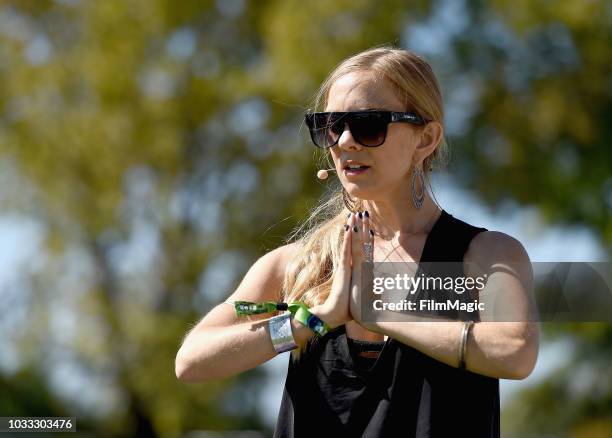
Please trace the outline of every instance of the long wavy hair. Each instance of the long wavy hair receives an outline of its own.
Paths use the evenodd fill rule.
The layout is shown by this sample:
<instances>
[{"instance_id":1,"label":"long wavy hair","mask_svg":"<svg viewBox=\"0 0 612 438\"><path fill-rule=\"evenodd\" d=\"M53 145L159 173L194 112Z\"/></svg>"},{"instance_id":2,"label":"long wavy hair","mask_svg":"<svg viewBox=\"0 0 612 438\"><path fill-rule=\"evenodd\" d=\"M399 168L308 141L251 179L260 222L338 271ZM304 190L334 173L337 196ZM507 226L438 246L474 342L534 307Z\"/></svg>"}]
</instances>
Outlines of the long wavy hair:
<instances>
[{"instance_id":1,"label":"long wavy hair","mask_svg":"<svg viewBox=\"0 0 612 438\"><path fill-rule=\"evenodd\" d=\"M287 243L297 242L297 252L286 268L283 285L283 298L284 302L303 301L310 307L324 303L330 293L333 276L339 264L344 232L343 226L349 212L363 209L363 200L351 198L340 184L329 189L328 195L323 197L310 214L286 239ZM330 88L341 77L352 72L362 72L373 73L376 78L384 80L391 84L398 97L405 105L405 111L413 111L429 121L443 122L443 103L439 84L431 67L426 60L409 50L383 46L363 51L344 60L327 77L314 97L313 108L318 111L326 106ZM433 153L425 159L423 165L426 175L436 166L444 164L448 147L444 138ZM328 168L334 168L333 162L327 152L321 158ZM297 360L309 344L303 349L292 350L292 357Z\"/></svg>"}]
</instances>

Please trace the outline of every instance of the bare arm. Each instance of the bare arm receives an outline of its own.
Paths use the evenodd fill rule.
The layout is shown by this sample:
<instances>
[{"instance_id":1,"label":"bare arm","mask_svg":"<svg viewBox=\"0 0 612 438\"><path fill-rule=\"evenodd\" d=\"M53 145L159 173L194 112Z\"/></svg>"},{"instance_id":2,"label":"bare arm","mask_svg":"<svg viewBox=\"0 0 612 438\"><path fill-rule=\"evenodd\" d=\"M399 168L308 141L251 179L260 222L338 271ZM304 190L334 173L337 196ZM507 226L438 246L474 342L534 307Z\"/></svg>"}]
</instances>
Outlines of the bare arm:
<instances>
[{"instance_id":1,"label":"bare arm","mask_svg":"<svg viewBox=\"0 0 612 438\"><path fill-rule=\"evenodd\" d=\"M510 318L496 320L509 322L493 322L495 315L485 315L485 321L476 323L473 327L468 338L466 360L466 368L473 372L497 378L522 379L528 376L534 368L538 354L539 332L537 322L528 322L532 304L531 288L532 278L528 256L519 242L501 233L487 232L478 235L473 241L465 258L471 264L481 266L488 276L488 281L480 297L488 309L495 307L511 312ZM457 367L463 322L457 321L383 321L371 323L359 323L369 330L385 334L430 356L449 365Z\"/></svg>"},{"instance_id":2,"label":"bare arm","mask_svg":"<svg viewBox=\"0 0 612 438\"><path fill-rule=\"evenodd\" d=\"M277 355L272 345L267 322L271 318L270 314L255 315L237 319L233 306L223 303L213 308L186 336L176 356L175 367L176 377L185 382L197 382L228 377L243 372L267 361ZM285 267L296 249L293 243L271 251L257 260L249 270L236 290L226 301L244 300L249 301L279 301ZM292 319L292 329L296 343L301 346L314 334L310 329ZM317 314L317 307L312 307L311 312Z\"/></svg>"},{"instance_id":3,"label":"bare arm","mask_svg":"<svg viewBox=\"0 0 612 438\"><path fill-rule=\"evenodd\" d=\"M186 338L177 355L176 362L176 375L180 380L188 382L200 382L209 380L226 378L246 371L269 360L277 355L271 343L268 322L270 317L268 314L265 319L221 327L209 327L198 325ZM291 321L294 338L297 344L301 346L313 335L313 331L293 319ZM218 310L218 312L234 312L228 305L226 310ZM314 307L312 312L316 314Z\"/></svg>"},{"instance_id":4,"label":"bare arm","mask_svg":"<svg viewBox=\"0 0 612 438\"><path fill-rule=\"evenodd\" d=\"M532 372L537 356L537 329L533 330L526 325L536 323L496 322L480 322L475 324L470 332L466 353L466 369L472 372L496 378L513 379L524 379ZM445 322L378 322L376 327L367 327L373 331L383 333L436 359L451 366L458 367L458 360L461 334L463 323L454 321Z\"/></svg>"}]
</instances>

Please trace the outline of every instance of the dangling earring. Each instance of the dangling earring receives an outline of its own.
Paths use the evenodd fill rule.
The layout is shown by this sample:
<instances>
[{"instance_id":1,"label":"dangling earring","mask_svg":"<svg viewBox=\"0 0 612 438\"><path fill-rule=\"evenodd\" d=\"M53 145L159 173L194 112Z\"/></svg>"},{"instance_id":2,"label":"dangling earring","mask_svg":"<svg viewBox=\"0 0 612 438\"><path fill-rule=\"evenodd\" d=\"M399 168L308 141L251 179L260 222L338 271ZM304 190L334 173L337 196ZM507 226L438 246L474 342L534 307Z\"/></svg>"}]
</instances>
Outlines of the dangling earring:
<instances>
[{"instance_id":1,"label":"dangling earring","mask_svg":"<svg viewBox=\"0 0 612 438\"><path fill-rule=\"evenodd\" d=\"M412 177L411 188L413 203L416 209L421 209L423 205L425 196L425 187L424 174L422 170L415 167L413 171ZM417 194L416 183L417 177L421 185L421 189L420 194Z\"/></svg>"},{"instance_id":2,"label":"dangling earring","mask_svg":"<svg viewBox=\"0 0 612 438\"><path fill-rule=\"evenodd\" d=\"M353 200L343 186L342 191L342 196L344 204L348 210L354 213L355 213L355 200Z\"/></svg>"}]
</instances>

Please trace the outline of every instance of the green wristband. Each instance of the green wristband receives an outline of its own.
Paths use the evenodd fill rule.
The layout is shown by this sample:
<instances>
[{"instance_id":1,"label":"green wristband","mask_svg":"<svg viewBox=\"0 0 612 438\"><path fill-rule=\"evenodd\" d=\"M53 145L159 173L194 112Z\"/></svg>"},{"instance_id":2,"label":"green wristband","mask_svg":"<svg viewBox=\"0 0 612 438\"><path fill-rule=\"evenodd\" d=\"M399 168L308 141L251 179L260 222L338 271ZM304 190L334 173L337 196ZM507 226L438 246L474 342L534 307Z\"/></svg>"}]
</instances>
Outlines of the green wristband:
<instances>
[{"instance_id":1,"label":"green wristband","mask_svg":"<svg viewBox=\"0 0 612 438\"><path fill-rule=\"evenodd\" d=\"M320 336L324 336L330 329L326 323L308 310L307 304L301 301L292 303L274 302L270 301L257 303L245 301L236 301L233 303L237 316L243 316L256 314L269 313L276 311L289 310L292 316L298 321L312 330Z\"/></svg>"},{"instance_id":2,"label":"green wristband","mask_svg":"<svg viewBox=\"0 0 612 438\"><path fill-rule=\"evenodd\" d=\"M308 327L320 336L326 335L330 329L329 327L325 322L315 315L311 313L305 303L301 302L297 303L292 303L289 305L289 309L293 315L295 320L299 322Z\"/></svg>"},{"instance_id":3,"label":"green wristband","mask_svg":"<svg viewBox=\"0 0 612 438\"><path fill-rule=\"evenodd\" d=\"M253 315L254 314L270 313L279 310L287 310L287 307L286 303L279 303L270 301L257 303L245 301L235 301L234 305L237 316Z\"/></svg>"}]
</instances>

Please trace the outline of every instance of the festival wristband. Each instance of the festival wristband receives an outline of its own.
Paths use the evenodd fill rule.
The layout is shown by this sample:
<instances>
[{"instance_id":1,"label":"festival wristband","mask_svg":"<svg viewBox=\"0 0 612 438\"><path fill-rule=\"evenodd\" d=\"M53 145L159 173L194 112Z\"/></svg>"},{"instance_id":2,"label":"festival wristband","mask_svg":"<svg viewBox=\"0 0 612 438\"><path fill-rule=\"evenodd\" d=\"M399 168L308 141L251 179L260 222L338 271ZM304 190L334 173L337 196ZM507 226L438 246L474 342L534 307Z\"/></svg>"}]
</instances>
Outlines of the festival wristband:
<instances>
[{"instance_id":1,"label":"festival wristband","mask_svg":"<svg viewBox=\"0 0 612 438\"><path fill-rule=\"evenodd\" d=\"M322 320L318 317L310 312L304 303L291 303L288 307L296 306L296 310L294 314L294 319L308 327L320 336L326 335L330 329L328 325Z\"/></svg>"},{"instance_id":2,"label":"festival wristband","mask_svg":"<svg viewBox=\"0 0 612 438\"><path fill-rule=\"evenodd\" d=\"M287 303L270 301L257 303L244 301L235 301L234 305L237 316L241 316L265 313L270 313L279 310L289 310L292 316L298 321L312 330L323 337L330 329L328 325L314 314L310 313L305 302L297 302Z\"/></svg>"},{"instance_id":3,"label":"festival wristband","mask_svg":"<svg viewBox=\"0 0 612 438\"><path fill-rule=\"evenodd\" d=\"M285 314L272 317L269 321L269 325L270 335L273 346L277 353L281 353L292 350L298 347L294 339L291 327L290 314Z\"/></svg>"},{"instance_id":4,"label":"festival wristband","mask_svg":"<svg viewBox=\"0 0 612 438\"><path fill-rule=\"evenodd\" d=\"M280 310L288 310L288 304L280 302L279 303L270 301L266 302L255 303L246 301L235 301L234 306L237 316L241 316L266 313L269 313Z\"/></svg>"}]
</instances>

